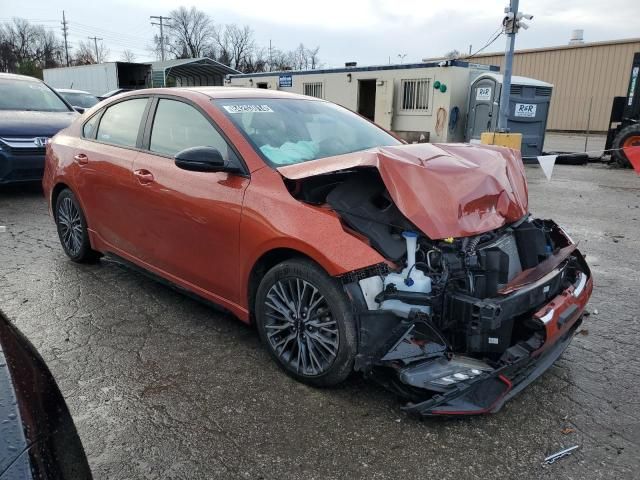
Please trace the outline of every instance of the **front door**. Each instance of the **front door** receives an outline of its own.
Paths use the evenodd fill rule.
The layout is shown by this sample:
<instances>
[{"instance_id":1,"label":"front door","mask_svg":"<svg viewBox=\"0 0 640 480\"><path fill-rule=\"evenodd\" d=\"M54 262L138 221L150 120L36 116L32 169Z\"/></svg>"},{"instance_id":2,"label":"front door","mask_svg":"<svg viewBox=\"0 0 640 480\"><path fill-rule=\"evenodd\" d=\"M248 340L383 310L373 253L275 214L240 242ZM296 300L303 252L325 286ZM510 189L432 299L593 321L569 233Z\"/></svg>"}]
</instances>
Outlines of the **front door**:
<instances>
[{"instance_id":1,"label":"front door","mask_svg":"<svg viewBox=\"0 0 640 480\"><path fill-rule=\"evenodd\" d=\"M242 175L223 172L197 172L180 169L174 163L174 155L183 149L199 146L211 146L217 148L226 160L239 163L237 156L208 118L190 104L174 99L160 98L150 116L152 123L147 152L141 152L134 160L133 173L138 189L138 198L133 209L131 223L135 231L139 252L139 259L161 274L184 283L196 293L206 292L220 298L237 302L239 228L244 192L250 180Z\"/></svg>"},{"instance_id":2,"label":"front door","mask_svg":"<svg viewBox=\"0 0 640 480\"><path fill-rule=\"evenodd\" d=\"M393 117L393 103L394 85L393 80L376 81L375 104L375 116L374 120L376 124L388 130L391 130Z\"/></svg>"},{"instance_id":3,"label":"front door","mask_svg":"<svg viewBox=\"0 0 640 480\"><path fill-rule=\"evenodd\" d=\"M376 90L376 79L368 79L366 80L358 80L358 113L371 121L375 120Z\"/></svg>"}]
</instances>

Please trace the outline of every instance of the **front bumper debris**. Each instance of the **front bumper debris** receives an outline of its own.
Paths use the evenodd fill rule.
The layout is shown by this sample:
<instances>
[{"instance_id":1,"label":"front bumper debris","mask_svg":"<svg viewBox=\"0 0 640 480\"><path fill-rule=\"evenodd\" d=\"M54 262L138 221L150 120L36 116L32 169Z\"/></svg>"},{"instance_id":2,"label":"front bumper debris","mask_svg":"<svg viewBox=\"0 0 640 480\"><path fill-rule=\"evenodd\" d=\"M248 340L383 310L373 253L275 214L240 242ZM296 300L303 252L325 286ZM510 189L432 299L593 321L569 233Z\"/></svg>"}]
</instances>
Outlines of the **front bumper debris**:
<instances>
[{"instance_id":1,"label":"front bumper debris","mask_svg":"<svg viewBox=\"0 0 640 480\"><path fill-rule=\"evenodd\" d=\"M362 311L359 315L359 351L354 368L410 401L402 410L409 413L422 416L451 415L473 415L497 412L506 402L543 374L564 353L581 321L594 284L590 272L581 254L576 249L574 253L577 272L572 284L562 290L552 288L564 273L563 267L559 267L541 279L509 294L498 305L503 312L522 316L520 308L523 304L540 305L528 319L539 327L531 337L519 341L504 350L497 361L484 361L477 355L473 358L456 353L426 316L417 313L408 319L400 319L388 311ZM543 292L558 292L552 296L540 297ZM523 303L523 296L529 299Z\"/></svg>"},{"instance_id":2,"label":"front bumper debris","mask_svg":"<svg viewBox=\"0 0 640 480\"><path fill-rule=\"evenodd\" d=\"M453 389L442 394L438 394L423 402L408 404L402 409L409 413L424 416L449 415L473 415L491 413L495 413L500 410L505 403L543 374L562 354L568 346L577 328L581 322L580 318L575 320L570 329L560 339L541 355L537 357L524 358L514 364L506 365L490 374L486 374L470 382L459 384Z\"/></svg>"}]
</instances>

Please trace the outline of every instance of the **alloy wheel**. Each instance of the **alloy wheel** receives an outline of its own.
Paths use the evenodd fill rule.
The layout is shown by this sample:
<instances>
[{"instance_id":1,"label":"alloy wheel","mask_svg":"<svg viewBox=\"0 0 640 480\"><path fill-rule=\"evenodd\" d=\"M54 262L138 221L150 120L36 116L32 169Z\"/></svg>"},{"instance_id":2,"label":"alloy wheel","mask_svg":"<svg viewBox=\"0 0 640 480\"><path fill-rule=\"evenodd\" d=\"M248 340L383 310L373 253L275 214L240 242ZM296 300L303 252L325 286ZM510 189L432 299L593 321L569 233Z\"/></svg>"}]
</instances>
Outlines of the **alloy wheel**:
<instances>
[{"instance_id":1,"label":"alloy wheel","mask_svg":"<svg viewBox=\"0 0 640 480\"><path fill-rule=\"evenodd\" d=\"M60 203L57 214L58 221L60 228L60 235L64 246L68 253L73 257L77 256L82 248L83 240L83 229L80 212L70 197L65 197Z\"/></svg>"},{"instance_id":2,"label":"alloy wheel","mask_svg":"<svg viewBox=\"0 0 640 480\"><path fill-rule=\"evenodd\" d=\"M339 341L339 332L337 323L325 298L314 285L300 278L288 278L276 282L267 293L265 302L266 310L265 332L269 343L281 361L299 374L307 376L316 376L325 372L330 368L338 353Z\"/></svg>"}]
</instances>

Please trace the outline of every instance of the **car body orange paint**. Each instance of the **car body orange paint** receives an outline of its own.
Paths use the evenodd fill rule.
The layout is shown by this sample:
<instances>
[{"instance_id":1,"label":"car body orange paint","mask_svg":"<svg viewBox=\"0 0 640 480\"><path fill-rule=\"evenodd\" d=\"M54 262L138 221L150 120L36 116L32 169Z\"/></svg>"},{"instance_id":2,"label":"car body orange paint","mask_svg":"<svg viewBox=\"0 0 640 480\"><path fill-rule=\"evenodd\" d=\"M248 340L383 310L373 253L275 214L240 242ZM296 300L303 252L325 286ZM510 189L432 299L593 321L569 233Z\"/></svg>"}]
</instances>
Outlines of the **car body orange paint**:
<instances>
[{"instance_id":1,"label":"car body orange paint","mask_svg":"<svg viewBox=\"0 0 640 480\"><path fill-rule=\"evenodd\" d=\"M113 253L182 287L224 307L246 322L250 320L249 280L253 267L262 256L278 249L293 250L313 259L331 275L337 275L384 262L384 258L370 246L344 229L337 215L331 211L299 202L290 195L280 174L266 165L245 138L211 102L211 98L259 98L258 93L242 89L152 89L125 93L103 102L89 110L68 128L56 135L48 146L43 187L51 210L53 192L63 184L74 192L86 216L92 248L103 253ZM186 101L198 108L215 123L235 148L247 168L244 175L222 172L193 172L179 169L171 159L141 149L115 146L81 137L83 124L98 111L123 100L156 96ZM140 170L152 172L153 182L142 184L133 172ZM292 98L296 96L283 93L267 92L268 97ZM77 155L87 155L87 164L81 164L73 158Z\"/></svg>"}]
</instances>

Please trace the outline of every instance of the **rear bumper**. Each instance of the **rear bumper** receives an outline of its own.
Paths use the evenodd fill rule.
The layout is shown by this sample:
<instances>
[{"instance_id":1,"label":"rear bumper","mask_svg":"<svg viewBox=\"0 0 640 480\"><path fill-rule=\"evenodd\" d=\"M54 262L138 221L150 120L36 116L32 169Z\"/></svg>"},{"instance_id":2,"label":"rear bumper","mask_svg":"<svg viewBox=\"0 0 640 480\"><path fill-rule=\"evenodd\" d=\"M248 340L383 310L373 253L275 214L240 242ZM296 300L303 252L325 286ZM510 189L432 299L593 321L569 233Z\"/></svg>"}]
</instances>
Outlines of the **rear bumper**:
<instances>
[{"instance_id":1,"label":"rear bumper","mask_svg":"<svg viewBox=\"0 0 640 480\"><path fill-rule=\"evenodd\" d=\"M44 149L42 154L28 155L19 154L17 155L5 150L0 150L0 185L30 182L38 182L42 180L44 169L45 160Z\"/></svg>"}]
</instances>

